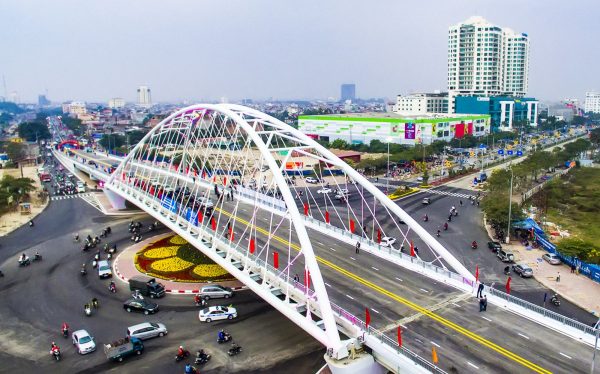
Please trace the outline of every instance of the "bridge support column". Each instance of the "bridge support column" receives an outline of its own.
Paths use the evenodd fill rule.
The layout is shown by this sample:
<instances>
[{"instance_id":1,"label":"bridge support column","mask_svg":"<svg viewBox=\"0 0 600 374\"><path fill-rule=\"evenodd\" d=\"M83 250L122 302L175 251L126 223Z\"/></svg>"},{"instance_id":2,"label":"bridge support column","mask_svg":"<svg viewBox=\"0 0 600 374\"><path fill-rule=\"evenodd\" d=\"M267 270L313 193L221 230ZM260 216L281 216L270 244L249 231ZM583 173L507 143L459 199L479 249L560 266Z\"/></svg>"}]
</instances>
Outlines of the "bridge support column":
<instances>
[{"instance_id":1,"label":"bridge support column","mask_svg":"<svg viewBox=\"0 0 600 374\"><path fill-rule=\"evenodd\" d=\"M363 351L356 353L352 359L352 354L344 359L338 360L335 359L326 354L324 356L327 365L332 374L352 374L356 373L367 374L383 374L389 371L375 361L373 356Z\"/></svg>"},{"instance_id":2,"label":"bridge support column","mask_svg":"<svg viewBox=\"0 0 600 374\"><path fill-rule=\"evenodd\" d=\"M109 201L114 209L121 210L126 209L125 203L125 199L119 195L114 192L104 188L104 193L107 197Z\"/></svg>"}]
</instances>

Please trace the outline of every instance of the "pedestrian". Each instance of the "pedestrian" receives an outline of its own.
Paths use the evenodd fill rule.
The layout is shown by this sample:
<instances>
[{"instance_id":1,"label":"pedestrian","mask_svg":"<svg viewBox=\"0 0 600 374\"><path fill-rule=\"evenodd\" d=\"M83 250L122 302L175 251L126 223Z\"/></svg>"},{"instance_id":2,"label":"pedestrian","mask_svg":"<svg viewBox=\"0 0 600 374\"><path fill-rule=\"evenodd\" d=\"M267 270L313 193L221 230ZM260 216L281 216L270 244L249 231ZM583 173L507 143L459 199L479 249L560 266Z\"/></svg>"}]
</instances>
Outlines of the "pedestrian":
<instances>
[{"instance_id":1,"label":"pedestrian","mask_svg":"<svg viewBox=\"0 0 600 374\"><path fill-rule=\"evenodd\" d=\"M578 275L580 274L580 265L577 265L575 272L577 276Z\"/></svg>"},{"instance_id":2,"label":"pedestrian","mask_svg":"<svg viewBox=\"0 0 600 374\"><path fill-rule=\"evenodd\" d=\"M462 208L463 205L463 201L462 200L463 199L459 200L459 204Z\"/></svg>"},{"instance_id":3,"label":"pedestrian","mask_svg":"<svg viewBox=\"0 0 600 374\"><path fill-rule=\"evenodd\" d=\"M570 268L571 272L571 273L575 273L576 266L574 265L576 264L571 264Z\"/></svg>"},{"instance_id":4,"label":"pedestrian","mask_svg":"<svg viewBox=\"0 0 600 374\"><path fill-rule=\"evenodd\" d=\"M485 311L484 310L484 300L483 298L479 298L479 312Z\"/></svg>"},{"instance_id":5,"label":"pedestrian","mask_svg":"<svg viewBox=\"0 0 600 374\"><path fill-rule=\"evenodd\" d=\"M448 222L451 222L452 220L452 215L451 213L448 217Z\"/></svg>"},{"instance_id":6,"label":"pedestrian","mask_svg":"<svg viewBox=\"0 0 600 374\"><path fill-rule=\"evenodd\" d=\"M476 203L478 207L480 206L480 202L478 199Z\"/></svg>"},{"instance_id":7,"label":"pedestrian","mask_svg":"<svg viewBox=\"0 0 600 374\"><path fill-rule=\"evenodd\" d=\"M484 295L483 300L483 311L487 311L487 297L488 296Z\"/></svg>"},{"instance_id":8,"label":"pedestrian","mask_svg":"<svg viewBox=\"0 0 600 374\"><path fill-rule=\"evenodd\" d=\"M299 282L299 275L296 273L294 277L294 280L295 282Z\"/></svg>"},{"instance_id":9,"label":"pedestrian","mask_svg":"<svg viewBox=\"0 0 600 374\"><path fill-rule=\"evenodd\" d=\"M478 287L477 293L477 297L480 298L483 296L482 293L484 289L484 285L481 281Z\"/></svg>"},{"instance_id":10,"label":"pedestrian","mask_svg":"<svg viewBox=\"0 0 600 374\"><path fill-rule=\"evenodd\" d=\"M229 231L231 231L231 221L230 219L227 223L228 232Z\"/></svg>"},{"instance_id":11,"label":"pedestrian","mask_svg":"<svg viewBox=\"0 0 600 374\"><path fill-rule=\"evenodd\" d=\"M357 254L359 254L360 250L360 242L358 242L356 243L355 252Z\"/></svg>"},{"instance_id":12,"label":"pedestrian","mask_svg":"<svg viewBox=\"0 0 600 374\"><path fill-rule=\"evenodd\" d=\"M560 272L557 273L556 282L560 282Z\"/></svg>"},{"instance_id":13,"label":"pedestrian","mask_svg":"<svg viewBox=\"0 0 600 374\"><path fill-rule=\"evenodd\" d=\"M416 246L414 246L414 251L416 256L418 256L419 252L418 247Z\"/></svg>"}]
</instances>

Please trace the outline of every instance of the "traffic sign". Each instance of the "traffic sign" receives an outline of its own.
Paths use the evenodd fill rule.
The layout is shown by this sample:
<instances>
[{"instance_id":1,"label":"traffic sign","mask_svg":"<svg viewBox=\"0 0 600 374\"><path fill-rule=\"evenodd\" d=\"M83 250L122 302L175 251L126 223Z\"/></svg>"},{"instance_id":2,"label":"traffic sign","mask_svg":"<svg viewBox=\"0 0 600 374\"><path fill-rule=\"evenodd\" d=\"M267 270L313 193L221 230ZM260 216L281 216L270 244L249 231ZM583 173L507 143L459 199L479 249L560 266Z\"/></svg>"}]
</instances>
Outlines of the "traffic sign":
<instances>
[{"instance_id":1,"label":"traffic sign","mask_svg":"<svg viewBox=\"0 0 600 374\"><path fill-rule=\"evenodd\" d=\"M517 156L522 156L523 154L524 153L520 150L517 151Z\"/></svg>"},{"instance_id":2,"label":"traffic sign","mask_svg":"<svg viewBox=\"0 0 600 374\"><path fill-rule=\"evenodd\" d=\"M503 149L499 149L498 152L499 155L503 155L504 154L504 150Z\"/></svg>"},{"instance_id":3,"label":"traffic sign","mask_svg":"<svg viewBox=\"0 0 600 374\"><path fill-rule=\"evenodd\" d=\"M470 157L472 157L476 154L475 153L474 151L470 151L469 155L470 153Z\"/></svg>"},{"instance_id":4,"label":"traffic sign","mask_svg":"<svg viewBox=\"0 0 600 374\"><path fill-rule=\"evenodd\" d=\"M513 155L513 151L512 150L508 150L507 153L509 156L512 155Z\"/></svg>"}]
</instances>

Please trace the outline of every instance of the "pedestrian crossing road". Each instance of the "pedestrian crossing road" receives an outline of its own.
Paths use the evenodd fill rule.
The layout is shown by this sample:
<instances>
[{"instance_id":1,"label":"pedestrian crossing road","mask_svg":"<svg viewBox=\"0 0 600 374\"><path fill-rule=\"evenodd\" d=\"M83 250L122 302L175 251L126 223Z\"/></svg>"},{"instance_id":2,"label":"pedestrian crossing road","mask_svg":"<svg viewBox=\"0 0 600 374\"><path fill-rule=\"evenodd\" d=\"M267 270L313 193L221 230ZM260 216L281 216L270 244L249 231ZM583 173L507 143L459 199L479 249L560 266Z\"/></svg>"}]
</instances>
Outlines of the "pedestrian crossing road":
<instances>
[{"instance_id":1,"label":"pedestrian crossing road","mask_svg":"<svg viewBox=\"0 0 600 374\"><path fill-rule=\"evenodd\" d=\"M64 195L54 196L50 197L50 200L53 201L63 200L77 198L81 198L89 196L93 194L90 192L86 193L84 193L69 195Z\"/></svg>"}]
</instances>

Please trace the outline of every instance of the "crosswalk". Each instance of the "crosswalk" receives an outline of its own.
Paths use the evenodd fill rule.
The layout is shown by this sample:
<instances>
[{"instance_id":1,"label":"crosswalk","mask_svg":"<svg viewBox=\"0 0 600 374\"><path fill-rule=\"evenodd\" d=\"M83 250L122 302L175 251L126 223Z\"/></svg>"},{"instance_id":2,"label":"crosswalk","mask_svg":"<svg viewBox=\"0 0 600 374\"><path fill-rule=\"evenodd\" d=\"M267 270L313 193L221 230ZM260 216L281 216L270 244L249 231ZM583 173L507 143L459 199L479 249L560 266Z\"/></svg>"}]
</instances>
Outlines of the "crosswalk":
<instances>
[{"instance_id":1,"label":"crosswalk","mask_svg":"<svg viewBox=\"0 0 600 374\"><path fill-rule=\"evenodd\" d=\"M53 201L64 200L68 199L81 198L87 197L93 194L90 192L88 193L84 193L69 195L62 195L54 196L50 197L50 200Z\"/></svg>"},{"instance_id":2,"label":"crosswalk","mask_svg":"<svg viewBox=\"0 0 600 374\"><path fill-rule=\"evenodd\" d=\"M443 190L431 189L429 190L422 190L422 192L449 196L458 197L460 198L469 199L473 197L477 197L474 195L466 193L460 193L447 191Z\"/></svg>"}]
</instances>

